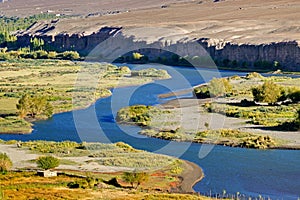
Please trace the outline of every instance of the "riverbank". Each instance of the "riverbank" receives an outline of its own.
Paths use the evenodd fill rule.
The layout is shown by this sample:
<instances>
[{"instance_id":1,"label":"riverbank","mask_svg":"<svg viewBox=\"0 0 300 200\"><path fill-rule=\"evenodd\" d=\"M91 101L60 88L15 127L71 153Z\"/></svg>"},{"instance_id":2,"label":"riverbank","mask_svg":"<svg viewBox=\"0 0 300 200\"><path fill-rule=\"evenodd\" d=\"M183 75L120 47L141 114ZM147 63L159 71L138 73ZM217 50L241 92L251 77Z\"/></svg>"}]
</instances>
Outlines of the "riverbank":
<instances>
[{"instance_id":1,"label":"riverbank","mask_svg":"<svg viewBox=\"0 0 300 200\"><path fill-rule=\"evenodd\" d=\"M46 98L53 108L53 114L56 114L85 108L95 103L98 99L112 96L111 89L117 87L123 87L146 84L158 79L167 79L171 76L164 70L160 70L151 68L137 71L131 70L125 66L118 67L111 64L107 64L83 62L76 62L60 60L40 59L42 60L26 59L18 59L0 63L0 79L1 83L0 98L0 134L30 134L32 131L33 122L46 119L43 114L32 117L28 115L23 118L17 116L18 111L16 106L20 98L25 94L40 96Z\"/></svg>"},{"instance_id":2,"label":"riverbank","mask_svg":"<svg viewBox=\"0 0 300 200\"><path fill-rule=\"evenodd\" d=\"M202 170L199 166L189 161L181 160L175 161L178 159L165 156L141 151L119 143L107 145L99 143L88 144L88 143L84 144L88 147L94 148L85 152L77 150L69 147L76 145L76 143L66 142L68 143L61 143L45 142L41 141L37 142L19 143L13 141L0 144L0 152L8 155L12 161L13 165L13 170L38 170L35 161L42 155L40 151L45 151L45 149L57 146L61 147L55 150L54 153L47 153L47 155L53 155L59 158L61 163L57 168L56 171L70 172L80 174L92 173L114 175L120 177L124 171L145 170L147 165L152 166L145 171L150 174L154 174L151 178L162 183L152 184L151 182L152 187L158 187L155 185L161 185L161 191L170 191L182 193L194 193L192 187L204 177ZM121 166L115 166L113 163L104 165L99 163L100 155L96 156L98 150L94 151L96 146L100 150L101 148L101 154L109 154L110 159L119 159L119 153L112 154L110 150L115 147L115 151L119 151L118 148L123 148L123 146L127 148L132 148L132 149L122 153L122 159L126 159L136 154L143 154L144 158L136 158L132 163L140 163L138 164L146 166L144 167L137 168L120 160ZM140 159L146 160L148 155L156 158L159 160L161 167L158 168L151 164L150 165ZM180 174L174 174L169 171L179 167L183 170ZM172 177L168 182L161 176ZM170 187L177 187L177 189L173 188L167 188L170 183ZM68 146L68 153L64 147L64 146ZM87 154L95 155L92 157ZM50 151L53 152L51 149L47 149ZM155 174L161 174L160 176L156 175ZM30 149L37 149L35 150L28 150ZM79 156L74 157L75 154ZM162 165L161 164L167 162Z\"/></svg>"},{"instance_id":3,"label":"riverbank","mask_svg":"<svg viewBox=\"0 0 300 200\"><path fill-rule=\"evenodd\" d=\"M181 182L178 187L179 191L179 192L186 193L193 193L195 192L193 188L194 185L199 182L204 178L204 174L201 168L196 164L188 161L184 161L183 167L184 169L181 175L179 176L182 178Z\"/></svg>"},{"instance_id":4,"label":"riverbank","mask_svg":"<svg viewBox=\"0 0 300 200\"><path fill-rule=\"evenodd\" d=\"M279 103L274 105L265 103L255 103L253 100L252 88L260 85L267 81L272 81L275 86L280 87L284 90L287 97L289 93L296 93L299 89L298 84L299 78L281 77L264 77L257 73L250 73L245 76L238 76L226 77L219 80L215 79L215 84L223 80L227 82L228 91L224 97L209 98L208 89L215 89L211 85L204 83L189 89L158 95L159 98L177 98L155 107L132 106L119 110L117 121L121 123L138 125L142 127L140 134L156 138L181 142L189 142L236 147L267 149L287 149L291 150L300 149L300 137L296 130L286 130L282 128L280 124L289 123L297 118L297 111L300 107L294 100L284 104ZM178 98L178 96L193 92L202 97L202 99L192 98ZM202 92L201 95L197 93Z\"/></svg>"},{"instance_id":5,"label":"riverbank","mask_svg":"<svg viewBox=\"0 0 300 200\"><path fill-rule=\"evenodd\" d=\"M279 139L282 143L278 146L271 147L270 149L279 149L296 150L300 150L300 137L299 132L295 131L283 131L269 130L260 125L256 125L248 124L246 119L242 119L223 116L225 115L200 112L194 112L199 110L199 106L211 101L211 99L190 99L184 98L186 99L177 99L169 101L163 104L163 108L170 109L176 111L176 112L189 113L188 118L191 120L185 120L182 124L185 128L192 127L194 123L192 119L198 119L202 122L214 120L220 120L219 122L224 129L236 129L240 130L244 132L249 132L260 135L269 136L273 138ZM199 129L204 130L207 128L204 123L199 123L198 126ZM218 142L213 144L217 145L226 145L225 141ZM226 141L229 144L233 142Z\"/></svg>"}]
</instances>

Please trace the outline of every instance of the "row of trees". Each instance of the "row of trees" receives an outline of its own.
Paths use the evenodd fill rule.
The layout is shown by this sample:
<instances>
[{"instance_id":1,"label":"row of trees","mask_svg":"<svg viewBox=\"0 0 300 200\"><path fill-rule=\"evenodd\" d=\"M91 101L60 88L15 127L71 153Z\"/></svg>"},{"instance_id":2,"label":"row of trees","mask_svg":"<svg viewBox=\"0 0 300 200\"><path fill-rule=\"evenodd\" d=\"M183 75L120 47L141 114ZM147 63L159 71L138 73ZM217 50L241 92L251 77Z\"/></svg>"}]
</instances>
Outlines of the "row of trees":
<instances>
[{"instance_id":1,"label":"row of trees","mask_svg":"<svg viewBox=\"0 0 300 200\"><path fill-rule=\"evenodd\" d=\"M39 20L48 19L52 19L57 18L57 16L53 14L43 13L45 14L38 14L27 17L21 18L23 17L18 17L14 16L10 17L4 16L0 16L0 25L1 23L0 30L0 44L7 42L13 42L17 40L17 37L11 34L14 32L20 30L24 30L31 26L31 25Z\"/></svg>"},{"instance_id":2,"label":"row of trees","mask_svg":"<svg viewBox=\"0 0 300 200\"><path fill-rule=\"evenodd\" d=\"M37 95L30 96L29 94L26 94L22 96L18 102L17 107L19 116L22 118L29 116L32 118L36 118L38 116L42 116L51 117L53 113L53 106L50 104L45 96Z\"/></svg>"},{"instance_id":3,"label":"row of trees","mask_svg":"<svg viewBox=\"0 0 300 200\"><path fill-rule=\"evenodd\" d=\"M33 50L33 51L29 48L21 48L15 51L7 51L7 48L0 48L0 60L7 60L23 58L38 59L53 59L72 60L76 60L80 59L80 56L78 52L74 51L67 51L60 53L53 51L46 51L41 49L42 47L38 45L40 44L35 44L35 46L31 48L36 49L40 49L38 50ZM39 41L39 38L35 40Z\"/></svg>"},{"instance_id":4,"label":"row of trees","mask_svg":"<svg viewBox=\"0 0 300 200\"><path fill-rule=\"evenodd\" d=\"M277 102L283 102L288 100L293 103L296 103L300 101L300 90L297 88L287 87L285 88L278 85L272 81L265 81L263 84L252 88L252 92L255 102L261 102L273 104ZM232 86L227 78L213 78L208 84L195 88L194 91L198 98L206 98L222 96L226 95L232 92Z\"/></svg>"}]
</instances>

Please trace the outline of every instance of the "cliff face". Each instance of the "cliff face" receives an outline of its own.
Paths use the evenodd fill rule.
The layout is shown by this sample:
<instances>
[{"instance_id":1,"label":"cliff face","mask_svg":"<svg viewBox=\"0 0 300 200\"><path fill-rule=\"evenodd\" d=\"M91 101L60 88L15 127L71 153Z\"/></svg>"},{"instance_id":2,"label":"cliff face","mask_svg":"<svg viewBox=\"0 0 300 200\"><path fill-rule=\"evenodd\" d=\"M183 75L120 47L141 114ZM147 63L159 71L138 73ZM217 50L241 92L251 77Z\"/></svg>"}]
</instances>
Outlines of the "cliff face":
<instances>
[{"instance_id":1,"label":"cliff face","mask_svg":"<svg viewBox=\"0 0 300 200\"><path fill-rule=\"evenodd\" d=\"M282 42L263 44L234 44L227 42L216 42L206 38L196 39L190 39L181 37L181 39L167 38L158 38L149 42L149 40L132 35L118 27L105 27L96 32L88 35L80 34L60 34L53 36L43 35L43 34L34 36L44 40L47 48L59 51L74 50L79 52L84 55L88 55L98 44L98 51L103 51L103 56L111 54L117 57L132 51L138 51L144 55L149 57L150 60L154 61L158 58L171 59L172 55L170 52L177 54L181 57L187 56L191 58L197 56L206 56L210 55L212 59L216 61L217 65L221 65L233 67L264 68L274 69L279 68L285 70L300 71L300 47L296 41ZM29 46L30 40L32 36L28 34L18 35L17 45L20 47Z\"/></svg>"}]
</instances>

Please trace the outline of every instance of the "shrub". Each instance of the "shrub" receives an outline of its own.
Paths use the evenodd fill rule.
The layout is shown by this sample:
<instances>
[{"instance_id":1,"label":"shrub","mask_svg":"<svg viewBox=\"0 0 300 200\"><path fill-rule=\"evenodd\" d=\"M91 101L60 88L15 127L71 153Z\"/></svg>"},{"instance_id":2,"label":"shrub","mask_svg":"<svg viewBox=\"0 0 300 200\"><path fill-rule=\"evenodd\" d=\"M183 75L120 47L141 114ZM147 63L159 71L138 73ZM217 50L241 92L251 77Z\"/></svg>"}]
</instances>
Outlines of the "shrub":
<instances>
[{"instance_id":1,"label":"shrub","mask_svg":"<svg viewBox=\"0 0 300 200\"><path fill-rule=\"evenodd\" d=\"M135 106L131 106L120 109L117 114L117 121L127 123L132 123L132 122L140 126L146 126L150 125L151 119L151 115L154 113L163 112L159 110L159 109L152 106L138 105L133 105Z\"/></svg>"},{"instance_id":2,"label":"shrub","mask_svg":"<svg viewBox=\"0 0 300 200\"><path fill-rule=\"evenodd\" d=\"M246 79L263 79L264 77L260 74L256 72L253 72L249 73L246 75Z\"/></svg>"},{"instance_id":3,"label":"shrub","mask_svg":"<svg viewBox=\"0 0 300 200\"><path fill-rule=\"evenodd\" d=\"M37 163L38 167L43 168L41 169L47 170L52 169L58 166L59 166L60 161L59 160L59 159L52 156L43 156L38 158Z\"/></svg>"},{"instance_id":4,"label":"shrub","mask_svg":"<svg viewBox=\"0 0 300 200\"><path fill-rule=\"evenodd\" d=\"M6 153L0 153L0 173L5 173L9 170L10 170L12 166L12 162Z\"/></svg>"},{"instance_id":5,"label":"shrub","mask_svg":"<svg viewBox=\"0 0 300 200\"><path fill-rule=\"evenodd\" d=\"M280 98L282 94L282 90L280 86L271 81L266 81L263 85L253 88L252 89L252 93L254 97L254 101L260 102L273 103L277 102L279 98Z\"/></svg>"},{"instance_id":6,"label":"shrub","mask_svg":"<svg viewBox=\"0 0 300 200\"><path fill-rule=\"evenodd\" d=\"M205 85L205 86L196 87L194 90L194 92L197 98L201 99L205 98L209 98L210 96L210 94L208 86Z\"/></svg>"},{"instance_id":7,"label":"shrub","mask_svg":"<svg viewBox=\"0 0 300 200\"><path fill-rule=\"evenodd\" d=\"M263 149L269 148L274 146L275 144L275 142L268 136L259 136L255 137L249 137L244 140L240 145L242 147L250 148Z\"/></svg>"},{"instance_id":8,"label":"shrub","mask_svg":"<svg viewBox=\"0 0 300 200\"><path fill-rule=\"evenodd\" d=\"M79 53L75 51L66 51L61 54L59 55L62 56L63 59L68 60L78 60L80 57Z\"/></svg>"},{"instance_id":9,"label":"shrub","mask_svg":"<svg viewBox=\"0 0 300 200\"><path fill-rule=\"evenodd\" d=\"M131 146L130 145L123 142L118 142L114 144L116 145L116 146L122 149L127 152L137 152L139 151L135 149Z\"/></svg>"},{"instance_id":10,"label":"shrub","mask_svg":"<svg viewBox=\"0 0 300 200\"><path fill-rule=\"evenodd\" d=\"M136 60L140 60L143 56L143 55L137 52L134 52L132 55L133 59Z\"/></svg>"},{"instance_id":11,"label":"shrub","mask_svg":"<svg viewBox=\"0 0 300 200\"><path fill-rule=\"evenodd\" d=\"M231 92L232 88L232 86L228 80L227 78L222 78L216 79L218 78L213 78L209 83L209 91L211 96L221 96L226 94L227 93Z\"/></svg>"},{"instance_id":12,"label":"shrub","mask_svg":"<svg viewBox=\"0 0 300 200\"><path fill-rule=\"evenodd\" d=\"M51 104L48 101L46 97L38 95L30 96L27 94L26 94L21 97L16 106L18 110L19 114L20 117L23 118L29 115L33 118L34 118L39 115L44 115L48 117L51 117L53 113L53 108Z\"/></svg>"}]
</instances>

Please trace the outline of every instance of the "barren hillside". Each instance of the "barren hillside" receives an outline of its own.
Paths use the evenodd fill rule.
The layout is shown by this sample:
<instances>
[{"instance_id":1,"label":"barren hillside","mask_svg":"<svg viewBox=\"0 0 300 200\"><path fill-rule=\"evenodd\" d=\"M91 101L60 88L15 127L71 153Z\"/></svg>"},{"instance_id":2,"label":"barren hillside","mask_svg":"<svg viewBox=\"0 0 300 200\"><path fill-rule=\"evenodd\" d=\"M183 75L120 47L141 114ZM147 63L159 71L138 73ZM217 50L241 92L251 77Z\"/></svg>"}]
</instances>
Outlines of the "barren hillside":
<instances>
[{"instance_id":1,"label":"barren hillside","mask_svg":"<svg viewBox=\"0 0 300 200\"><path fill-rule=\"evenodd\" d=\"M59 12L69 12L76 17L57 20L38 22L27 30L18 33L18 46L28 46L31 37L40 37L55 49L62 51L71 49L86 54L98 44L110 37L112 39L105 49L109 47L114 48L122 43L127 48L135 47L138 43L153 44L153 48L161 48L165 46L169 46L177 50L184 55L192 55L199 50L184 47L186 41L199 41L214 59L220 61L229 60L240 65L245 64L252 67L256 62L267 63L271 66L275 61L280 63L284 70L294 70L299 71L300 59L300 49L299 45L300 37L300 0L270 0L266 1L256 0L169 0L162 1L128 0L119 1L109 0L104 1L88 0L82 3L78 0L70 2L65 0L59 1L55 0L50 2L33 0L22 1L18 0L11 1L0 4L3 13L12 14L14 9L16 14L32 14L42 10L52 9L55 14L68 14ZM146 55L154 58L160 56L159 52L142 52Z\"/></svg>"},{"instance_id":2,"label":"barren hillside","mask_svg":"<svg viewBox=\"0 0 300 200\"><path fill-rule=\"evenodd\" d=\"M68 4L75 13L92 13L98 9L123 10L131 9L131 11L117 14L111 14L100 16L80 17L61 20L55 24L55 28L44 34L51 35L55 35L59 33L90 33L98 31L101 27L108 26L119 26L129 30L129 28L146 27L159 27L171 29L177 28L177 34L181 35L180 37L201 38L202 37L214 39L218 42L220 41L230 41L236 43L246 43L257 44L283 41L300 40L300 1L296 0L270 0L266 2L259 0L229 0L214 2L211 0L195 1L191 1L183 3L174 0L162 1L147 1L127 0L116 3L112 0L104 1L89 0L82 5L76 0L71 3L61 3L61 5L55 0L48 4L44 4L41 0L39 4L35 3L36 7L48 7L55 10L55 5L61 9L67 9ZM21 0L13 0L9 3L17 2L13 6L22 6ZM161 37L163 33L156 33L152 31L149 35L153 36L157 35ZM33 33L41 28L38 26L28 32ZM130 30L128 34L140 34ZM31 11L35 6L30 6L27 13ZM169 5L165 8L161 8L161 5ZM38 0L30 0L31 4ZM10 8L4 11L11 12ZM177 2L175 5L169 2ZM24 5L21 9L27 9ZM8 4L4 3L1 6Z\"/></svg>"}]
</instances>

